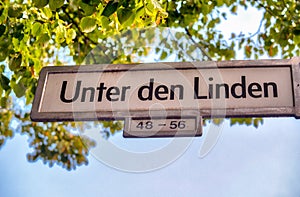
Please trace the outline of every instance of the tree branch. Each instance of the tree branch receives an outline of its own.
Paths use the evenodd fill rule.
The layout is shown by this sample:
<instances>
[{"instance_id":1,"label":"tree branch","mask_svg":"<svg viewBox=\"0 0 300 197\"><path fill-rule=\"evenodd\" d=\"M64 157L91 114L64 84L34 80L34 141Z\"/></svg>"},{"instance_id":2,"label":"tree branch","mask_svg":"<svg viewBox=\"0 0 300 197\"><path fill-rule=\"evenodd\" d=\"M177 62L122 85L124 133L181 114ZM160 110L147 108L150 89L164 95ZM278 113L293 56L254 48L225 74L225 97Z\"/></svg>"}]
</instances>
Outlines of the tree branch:
<instances>
[{"instance_id":1,"label":"tree branch","mask_svg":"<svg viewBox=\"0 0 300 197\"><path fill-rule=\"evenodd\" d=\"M172 42L176 42L177 45L181 50L184 55L186 55L191 59L193 60L191 61L195 61L195 58L189 54L185 52L185 49L181 46L180 45L179 43L178 45L178 41L171 32L169 28L168 33L168 35L172 36L172 40L173 38Z\"/></svg>"},{"instance_id":2,"label":"tree branch","mask_svg":"<svg viewBox=\"0 0 300 197\"><path fill-rule=\"evenodd\" d=\"M185 27L185 30L191 41L200 49L204 56L205 56L209 59L208 60L212 61L212 59L208 53L204 48L202 45L195 41L193 37L187 27Z\"/></svg>"},{"instance_id":3,"label":"tree branch","mask_svg":"<svg viewBox=\"0 0 300 197\"><path fill-rule=\"evenodd\" d=\"M99 43L95 42L88 37L82 32L81 31L79 26L64 8L64 12L68 18L71 22L73 25L74 23L74 25L78 31L80 35L84 37L86 41L87 40L91 42L91 43L96 45Z\"/></svg>"}]
</instances>

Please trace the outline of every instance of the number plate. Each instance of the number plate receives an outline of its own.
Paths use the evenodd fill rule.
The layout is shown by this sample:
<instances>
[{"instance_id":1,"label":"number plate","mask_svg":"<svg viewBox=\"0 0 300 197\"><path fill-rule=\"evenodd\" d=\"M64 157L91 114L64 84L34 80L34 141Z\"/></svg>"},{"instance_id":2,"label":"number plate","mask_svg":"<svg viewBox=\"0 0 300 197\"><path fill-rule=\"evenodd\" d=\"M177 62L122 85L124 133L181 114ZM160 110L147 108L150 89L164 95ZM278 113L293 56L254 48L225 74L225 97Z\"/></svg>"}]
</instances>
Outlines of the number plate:
<instances>
[{"instance_id":1,"label":"number plate","mask_svg":"<svg viewBox=\"0 0 300 197\"><path fill-rule=\"evenodd\" d=\"M152 118L146 117L130 118L126 119L125 124L125 128L123 134L124 137L187 137L202 136L202 127L201 125L202 121L200 117L196 117L192 116L193 117L163 117L165 118L157 117L150 117Z\"/></svg>"}]
</instances>

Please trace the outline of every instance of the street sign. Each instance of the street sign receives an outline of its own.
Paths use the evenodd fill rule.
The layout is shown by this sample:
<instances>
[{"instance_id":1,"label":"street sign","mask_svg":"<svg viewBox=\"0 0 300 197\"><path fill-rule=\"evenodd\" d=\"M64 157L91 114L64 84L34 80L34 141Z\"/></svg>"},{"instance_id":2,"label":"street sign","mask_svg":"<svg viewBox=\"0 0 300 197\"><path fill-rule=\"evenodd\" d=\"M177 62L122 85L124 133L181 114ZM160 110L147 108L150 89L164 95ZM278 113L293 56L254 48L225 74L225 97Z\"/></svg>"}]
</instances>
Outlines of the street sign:
<instances>
[{"instance_id":1,"label":"street sign","mask_svg":"<svg viewBox=\"0 0 300 197\"><path fill-rule=\"evenodd\" d=\"M160 117L162 112L166 112L167 117L184 117L182 112L190 110L198 111L202 117L241 117L258 116L262 117L271 116L289 116L300 117L300 58L294 58L290 60L221 61L217 62L197 62L163 63L121 65L101 65L79 66L45 67L41 72L31 114L32 121L74 121L97 120L123 120L127 117Z\"/></svg>"}]
</instances>

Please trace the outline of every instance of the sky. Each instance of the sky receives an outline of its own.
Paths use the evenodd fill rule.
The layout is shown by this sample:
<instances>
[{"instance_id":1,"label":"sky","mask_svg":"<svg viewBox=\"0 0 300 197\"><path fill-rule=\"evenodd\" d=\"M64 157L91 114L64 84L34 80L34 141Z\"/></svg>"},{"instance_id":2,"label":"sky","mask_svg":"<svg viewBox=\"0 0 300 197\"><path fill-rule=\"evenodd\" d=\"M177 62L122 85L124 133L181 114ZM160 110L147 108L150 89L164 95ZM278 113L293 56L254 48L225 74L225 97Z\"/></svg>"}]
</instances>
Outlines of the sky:
<instances>
[{"instance_id":1,"label":"sky","mask_svg":"<svg viewBox=\"0 0 300 197\"><path fill-rule=\"evenodd\" d=\"M118 170L108 166L99 161L95 155L89 157L90 165L79 167L74 171L68 171L56 166L50 168L41 162L29 163L26 159L26 153L30 152L25 136L17 136L3 147L0 153L0 172L1 176L0 189L0 196L97 196L105 194L105 196L199 196L268 196L297 196L300 192L299 183L300 163L300 122L292 118L286 118L274 119L269 118L257 129L245 126L236 126L230 127L228 122L224 123L222 133L216 145L206 157L202 158L198 156L199 150L205 136L194 139L186 151L176 160L167 166L159 169L144 173L131 173ZM140 149L142 142L134 139L125 141L119 133L111 142L129 149ZM144 146L151 143L153 149L154 145L168 144L170 140L154 140L144 141ZM206 126L203 133L207 132Z\"/></svg>"},{"instance_id":2,"label":"sky","mask_svg":"<svg viewBox=\"0 0 300 197\"><path fill-rule=\"evenodd\" d=\"M184 196L222 196L226 197L237 196L254 197L299 196L300 190L300 121L293 118L266 118L263 125L258 128L237 125L231 126L227 120L221 127L221 134L214 148L203 158L199 157L199 152L209 130L210 126L204 127L202 138L187 139L185 149L177 150L175 146L165 158L175 153L168 163L159 167L148 165L162 156L156 155L139 162L149 171L145 172L127 172L123 169L117 169L103 161L103 155L126 162L128 159L108 149L101 149L102 155L97 148L91 151L88 165L79 167L74 171L68 171L57 166L51 168L39 161L30 164L26 158L26 154L32 151L28 147L27 136L18 134L11 140L7 141L0 151L0 196L17 197L53 196L57 197L64 196ZM112 145L128 152L137 153L159 152L173 143L175 139L124 139L120 132L107 141ZM229 18L218 27L223 31L228 31L228 36L233 28L238 32L256 32L262 15L255 10L247 10ZM240 60L244 56L239 56Z\"/></svg>"}]
</instances>

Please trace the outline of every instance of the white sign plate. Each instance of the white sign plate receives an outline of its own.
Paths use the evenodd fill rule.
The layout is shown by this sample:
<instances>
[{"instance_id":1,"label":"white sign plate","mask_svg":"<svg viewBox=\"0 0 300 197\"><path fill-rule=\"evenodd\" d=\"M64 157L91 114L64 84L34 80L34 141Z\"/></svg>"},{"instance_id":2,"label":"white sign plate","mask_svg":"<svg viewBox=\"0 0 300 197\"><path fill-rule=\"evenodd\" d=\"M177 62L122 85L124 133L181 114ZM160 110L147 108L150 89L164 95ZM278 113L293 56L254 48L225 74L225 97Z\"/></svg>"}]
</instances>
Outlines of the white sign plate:
<instances>
[{"instance_id":1,"label":"white sign plate","mask_svg":"<svg viewBox=\"0 0 300 197\"><path fill-rule=\"evenodd\" d=\"M46 67L41 72L38 86L32 109L31 118L36 121L92 120L123 119L127 117L135 117L142 114L142 117L151 117L149 113L157 111L172 111L173 115L182 116L181 111L188 110L198 110L203 117L222 116L226 117L245 116L299 116L299 59L287 60L234 61L212 62L176 63L159 63L136 65L98 65L70 67Z\"/></svg>"}]
</instances>

